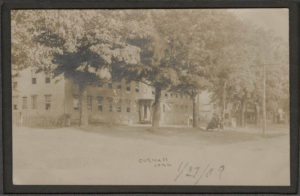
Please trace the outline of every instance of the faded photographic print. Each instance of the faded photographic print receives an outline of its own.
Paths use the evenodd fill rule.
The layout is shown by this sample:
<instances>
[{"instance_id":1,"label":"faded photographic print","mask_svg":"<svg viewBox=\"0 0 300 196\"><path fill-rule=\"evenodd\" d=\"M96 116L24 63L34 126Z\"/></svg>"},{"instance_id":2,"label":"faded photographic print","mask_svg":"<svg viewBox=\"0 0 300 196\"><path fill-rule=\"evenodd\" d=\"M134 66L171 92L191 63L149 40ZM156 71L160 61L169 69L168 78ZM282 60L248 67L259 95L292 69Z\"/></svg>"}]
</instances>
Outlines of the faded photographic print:
<instances>
[{"instance_id":1,"label":"faded photographic print","mask_svg":"<svg viewBox=\"0 0 300 196\"><path fill-rule=\"evenodd\" d=\"M11 47L13 170L13 184L18 185L179 185L290 186L289 69L289 10L281 8L271 9L93 9L11 10Z\"/></svg>"}]
</instances>

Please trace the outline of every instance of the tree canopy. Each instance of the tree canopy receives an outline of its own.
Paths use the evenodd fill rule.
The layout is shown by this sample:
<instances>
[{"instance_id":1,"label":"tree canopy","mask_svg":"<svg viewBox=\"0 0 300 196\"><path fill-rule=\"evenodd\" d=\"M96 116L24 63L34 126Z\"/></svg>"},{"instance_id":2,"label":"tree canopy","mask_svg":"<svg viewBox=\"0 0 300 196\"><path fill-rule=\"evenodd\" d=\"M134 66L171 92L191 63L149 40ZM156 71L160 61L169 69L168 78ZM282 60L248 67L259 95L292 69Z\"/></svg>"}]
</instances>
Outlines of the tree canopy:
<instances>
[{"instance_id":1,"label":"tree canopy","mask_svg":"<svg viewBox=\"0 0 300 196\"><path fill-rule=\"evenodd\" d=\"M90 84L107 82L109 80L122 80L143 82L155 88L155 98L153 108L153 126L159 126L160 97L162 89L187 94L193 99L204 90L212 92L212 100L225 109L226 105L233 104L235 114L242 110L249 103L260 106L262 102L262 65L266 65L267 79L267 110L274 112L280 107L288 111L289 95L288 88L289 84L288 71L288 45L285 41L254 25L246 24L231 13L225 10L189 9L183 10L178 10L36 10L18 10L12 11L12 62L13 76L17 76L18 71L28 67L35 67L37 71L52 72L56 77L61 75L72 80L84 92L86 86Z\"/></svg>"}]
</instances>

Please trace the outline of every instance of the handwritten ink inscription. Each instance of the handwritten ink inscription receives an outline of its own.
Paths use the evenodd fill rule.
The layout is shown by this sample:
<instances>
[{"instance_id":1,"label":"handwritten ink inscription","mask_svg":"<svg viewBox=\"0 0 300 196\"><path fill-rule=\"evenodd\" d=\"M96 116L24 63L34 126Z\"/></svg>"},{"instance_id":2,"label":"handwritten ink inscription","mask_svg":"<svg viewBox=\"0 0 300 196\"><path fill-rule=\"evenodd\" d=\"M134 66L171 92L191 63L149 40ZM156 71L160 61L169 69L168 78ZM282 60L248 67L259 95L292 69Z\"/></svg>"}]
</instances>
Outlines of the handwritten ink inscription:
<instances>
[{"instance_id":1,"label":"handwritten ink inscription","mask_svg":"<svg viewBox=\"0 0 300 196\"><path fill-rule=\"evenodd\" d=\"M206 165L203 166L190 164L191 163L182 161L178 166L177 170L177 174L175 178L174 177L174 181L179 181L177 180L186 178L195 179L194 184L196 185L202 180L200 179L207 178L216 177L220 180L222 177L222 173L223 173L225 169L225 165L213 166L210 163Z\"/></svg>"},{"instance_id":2,"label":"handwritten ink inscription","mask_svg":"<svg viewBox=\"0 0 300 196\"><path fill-rule=\"evenodd\" d=\"M152 165L154 167L159 167L164 168L171 167L172 165L169 161L167 157L157 158L152 158L148 157L150 158L140 158L138 161L139 164L150 165Z\"/></svg>"},{"instance_id":3,"label":"handwritten ink inscription","mask_svg":"<svg viewBox=\"0 0 300 196\"><path fill-rule=\"evenodd\" d=\"M176 182L181 180L182 181L188 180L190 181L195 185L200 184L201 180L208 179L213 179L220 180L222 179L222 175L225 170L225 165L221 164L210 164L212 163L204 164L191 164L190 162L186 161L181 161L178 165L176 169L175 164L171 164L167 157L155 158L149 157L145 157L147 158L140 158L138 159L138 163L142 165L146 165L157 168L168 168L175 169L175 174L174 181Z\"/></svg>"}]
</instances>

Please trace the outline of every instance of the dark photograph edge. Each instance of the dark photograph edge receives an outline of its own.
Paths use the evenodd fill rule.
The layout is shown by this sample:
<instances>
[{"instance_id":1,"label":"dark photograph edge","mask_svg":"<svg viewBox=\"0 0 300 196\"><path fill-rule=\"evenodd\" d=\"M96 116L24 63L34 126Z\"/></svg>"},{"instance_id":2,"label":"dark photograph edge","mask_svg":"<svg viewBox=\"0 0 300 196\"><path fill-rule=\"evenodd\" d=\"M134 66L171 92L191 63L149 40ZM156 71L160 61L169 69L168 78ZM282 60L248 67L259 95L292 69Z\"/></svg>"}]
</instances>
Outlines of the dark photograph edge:
<instances>
[{"instance_id":1,"label":"dark photograph edge","mask_svg":"<svg viewBox=\"0 0 300 196\"><path fill-rule=\"evenodd\" d=\"M52 1L31 1L4 1L2 5L1 14L1 53L2 111L1 115L2 119L2 147L3 189L4 193L275 193L297 193L298 189L299 161L298 141L299 121L299 81L298 77L299 73L299 21L298 4L293 1L210 1L153 1L74 1ZM10 38L10 11L16 9L81 9L79 8L114 9L127 9L131 8L138 9L165 8L169 9L180 8L289 8L290 47L290 117L290 166L291 186L120 186L116 185L106 186L99 186L47 185L13 185L12 180L12 144L11 89Z\"/></svg>"}]
</instances>

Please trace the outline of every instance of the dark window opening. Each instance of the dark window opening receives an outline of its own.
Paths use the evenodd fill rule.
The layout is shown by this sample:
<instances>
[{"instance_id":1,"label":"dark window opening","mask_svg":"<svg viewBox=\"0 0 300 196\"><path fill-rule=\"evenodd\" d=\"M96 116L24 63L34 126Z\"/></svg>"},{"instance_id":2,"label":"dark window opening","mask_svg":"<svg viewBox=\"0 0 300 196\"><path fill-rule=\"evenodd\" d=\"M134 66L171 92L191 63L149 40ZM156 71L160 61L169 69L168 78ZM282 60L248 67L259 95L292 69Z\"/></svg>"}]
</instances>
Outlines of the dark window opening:
<instances>
[{"instance_id":1,"label":"dark window opening","mask_svg":"<svg viewBox=\"0 0 300 196\"><path fill-rule=\"evenodd\" d=\"M117 112L121 112L122 110L121 111L121 106L118 106L117 108Z\"/></svg>"},{"instance_id":2,"label":"dark window opening","mask_svg":"<svg viewBox=\"0 0 300 196\"><path fill-rule=\"evenodd\" d=\"M73 98L73 106L74 110L78 110L79 108L79 96L78 95L74 95Z\"/></svg>"},{"instance_id":3,"label":"dark window opening","mask_svg":"<svg viewBox=\"0 0 300 196\"><path fill-rule=\"evenodd\" d=\"M32 84L36 84L37 82L36 78L32 78Z\"/></svg>"},{"instance_id":4,"label":"dark window opening","mask_svg":"<svg viewBox=\"0 0 300 196\"><path fill-rule=\"evenodd\" d=\"M97 98L98 106L98 111L101 111L102 113L103 109L102 103L103 97L102 96L98 96Z\"/></svg>"},{"instance_id":5,"label":"dark window opening","mask_svg":"<svg viewBox=\"0 0 300 196\"><path fill-rule=\"evenodd\" d=\"M46 103L45 108L46 110L50 110L51 106L51 104L50 103Z\"/></svg>"},{"instance_id":6,"label":"dark window opening","mask_svg":"<svg viewBox=\"0 0 300 196\"><path fill-rule=\"evenodd\" d=\"M117 87L117 89L121 89L121 84L118 84Z\"/></svg>"},{"instance_id":7,"label":"dark window opening","mask_svg":"<svg viewBox=\"0 0 300 196\"><path fill-rule=\"evenodd\" d=\"M139 83L137 83L135 87L135 90L138 94L139 90Z\"/></svg>"},{"instance_id":8,"label":"dark window opening","mask_svg":"<svg viewBox=\"0 0 300 196\"><path fill-rule=\"evenodd\" d=\"M50 83L51 79L50 81L50 77L46 77L45 80L46 83Z\"/></svg>"},{"instance_id":9,"label":"dark window opening","mask_svg":"<svg viewBox=\"0 0 300 196\"><path fill-rule=\"evenodd\" d=\"M50 110L51 106L51 95L45 95L45 108L46 110Z\"/></svg>"}]
</instances>

